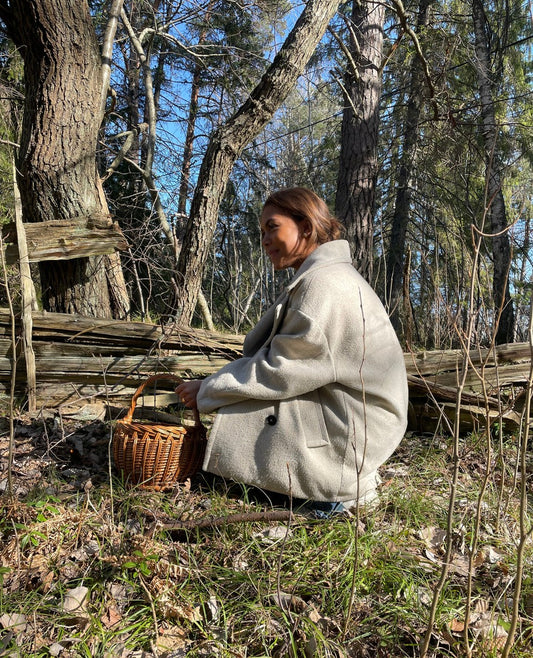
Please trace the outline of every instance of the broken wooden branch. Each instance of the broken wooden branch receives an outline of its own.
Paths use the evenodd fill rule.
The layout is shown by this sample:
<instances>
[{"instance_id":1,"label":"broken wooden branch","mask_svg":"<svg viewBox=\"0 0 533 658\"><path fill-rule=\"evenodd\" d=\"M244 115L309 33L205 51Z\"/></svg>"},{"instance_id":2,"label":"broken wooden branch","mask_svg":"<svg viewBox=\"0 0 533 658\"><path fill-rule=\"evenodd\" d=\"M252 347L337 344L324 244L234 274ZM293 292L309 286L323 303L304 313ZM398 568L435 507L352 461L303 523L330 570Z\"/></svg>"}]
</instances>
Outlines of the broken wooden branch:
<instances>
[{"instance_id":1,"label":"broken wooden branch","mask_svg":"<svg viewBox=\"0 0 533 658\"><path fill-rule=\"evenodd\" d=\"M29 262L37 262L55 260L63 260L109 254L117 250L124 250L128 248L127 242L118 224L107 218L92 218L83 217L66 220L54 220L43 222L27 222L23 224L26 239ZM6 264L16 264L19 260L19 247L17 243L17 236L12 223L4 229L4 238L7 244L6 251Z\"/></svg>"},{"instance_id":2,"label":"broken wooden branch","mask_svg":"<svg viewBox=\"0 0 533 658\"><path fill-rule=\"evenodd\" d=\"M208 528L222 527L226 525L238 523L285 521L293 520L293 516L290 510L272 510L268 511L243 513L237 513L219 517L207 517L168 523L154 522L147 532L150 537L157 531L163 530L169 532L180 532Z\"/></svg>"}]
</instances>

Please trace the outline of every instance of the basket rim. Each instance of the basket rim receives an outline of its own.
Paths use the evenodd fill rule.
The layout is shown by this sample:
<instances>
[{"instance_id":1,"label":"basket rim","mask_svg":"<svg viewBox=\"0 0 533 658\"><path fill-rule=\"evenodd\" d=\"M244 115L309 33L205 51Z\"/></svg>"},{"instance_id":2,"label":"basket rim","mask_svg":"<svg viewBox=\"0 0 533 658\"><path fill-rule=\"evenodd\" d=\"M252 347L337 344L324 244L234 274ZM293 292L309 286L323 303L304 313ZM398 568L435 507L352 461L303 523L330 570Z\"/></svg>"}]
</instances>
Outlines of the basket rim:
<instances>
[{"instance_id":1,"label":"basket rim","mask_svg":"<svg viewBox=\"0 0 533 658\"><path fill-rule=\"evenodd\" d=\"M146 378L145 381L140 384L132 397L130 406L124 418L118 420L117 423L133 423L138 421L133 421L133 416L138 398L140 397L147 386L159 380L169 381L177 384L181 384L185 381L180 377L171 373L157 373ZM195 427L205 428L201 420L199 412L197 408L190 409L194 414ZM155 425L165 425L165 423L152 423ZM178 426L171 423L167 424L173 426Z\"/></svg>"}]
</instances>

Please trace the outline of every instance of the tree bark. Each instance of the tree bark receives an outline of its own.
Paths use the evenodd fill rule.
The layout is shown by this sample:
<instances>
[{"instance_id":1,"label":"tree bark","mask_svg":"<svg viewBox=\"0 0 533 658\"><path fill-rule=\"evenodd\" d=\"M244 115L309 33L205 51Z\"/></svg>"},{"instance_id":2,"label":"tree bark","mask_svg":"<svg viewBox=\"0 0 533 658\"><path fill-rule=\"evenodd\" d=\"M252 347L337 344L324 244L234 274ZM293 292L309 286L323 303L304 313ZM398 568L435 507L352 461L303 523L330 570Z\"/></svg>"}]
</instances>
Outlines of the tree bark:
<instances>
[{"instance_id":1,"label":"tree bark","mask_svg":"<svg viewBox=\"0 0 533 658\"><path fill-rule=\"evenodd\" d=\"M498 131L494 97L498 78L501 73L501 68L496 73L491 61L491 49L488 42L490 29L485 13L482 0L472 0L475 40L476 67L481 104L482 126L482 136L485 154L486 172L486 208L492 234L494 316L498 319L495 339L497 344L504 344L514 341L515 323L514 306L510 295L509 276L511 264L511 253L505 204L502 187L502 169Z\"/></svg>"},{"instance_id":2,"label":"tree bark","mask_svg":"<svg viewBox=\"0 0 533 658\"><path fill-rule=\"evenodd\" d=\"M351 246L354 265L366 280L371 281L373 261L373 223L377 169L377 148L381 91L382 82L381 69L383 46L383 29L385 14L385 5L377 2L362 3L358 0L353 0L352 8L348 68L345 78L344 105L336 199L336 215L346 228L347 238Z\"/></svg>"},{"instance_id":3,"label":"tree bark","mask_svg":"<svg viewBox=\"0 0 533 658\"><path fill-rule=\"evenodd\" d=\"M287 96L307 63L339 5L341 0L309 0L282 48L248 99L238 111L213 134L202 163L196 188L192 201L188 224L178 264L178 280L172 315L182 324L190 324L201 285L203 270L209 254L209 249L216 225L218 210L234 163L244 147L261 131Z\"/></svg>"},{"instance_id":4,"label":"tree bark","mask_svg":"<svg viewBox=\"0 0 533 658\"><path fill-rule=\"evenodd\" d=\"M419 133L418 128L422 104L423 71L419 57L415 55L411 67L408 99L404 128L402 132L405 136L397 176L397 185L395 201L387 259L386 280L386 300L392 324L400 336L404 333L403 323L408 314L410 309L404 307L403 302L405 298L404 290L404 260L406 249L406 238L409 221L412 196L412 180L416 162L416 153L419 140ZM433 0L420 0L417 24L417 32L421 31L429 22L429 9Z\"/></svg>"},{"instance_id":5,"label":"tree bark","mask_svg":"<svg viewBox=\"0 0 533 658\"><path fill-rule=\"evenodd\" d=\"M102 62L87 2L83 0L12 0L0 2L0 13L14 42L20 47L24 62L25 103L17 165L18 178L24 219L28 222L70 219L74 217L110 217L96 167L96 147L101 118ZM43 263L40 267L43 304L47 310L95 315L99 317L126 316L129 308L118 257L97 257Z\"/></svg>"}]
</instances>

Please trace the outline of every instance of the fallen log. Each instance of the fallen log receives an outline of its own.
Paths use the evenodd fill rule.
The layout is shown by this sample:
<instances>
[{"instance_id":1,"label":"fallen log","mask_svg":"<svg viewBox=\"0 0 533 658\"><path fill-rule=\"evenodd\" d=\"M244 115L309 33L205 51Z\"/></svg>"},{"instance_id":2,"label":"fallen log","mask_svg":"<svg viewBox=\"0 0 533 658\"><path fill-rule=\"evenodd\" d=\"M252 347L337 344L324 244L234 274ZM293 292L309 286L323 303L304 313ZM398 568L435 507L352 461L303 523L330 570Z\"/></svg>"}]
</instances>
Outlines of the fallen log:
<instances>
[{"instance_id":1,"label":"fallen log","mask_svg":"<svg viewBox=\"0 0 533 658\"><path fill-rule=\"evenodd\" d=\"M170 350L180 349L202 351L209 354L218 353L234 358L240 355L242 346L243 337L238 335L210 332L205 330L171 325L162 328L159 324L90 318L78 315L34 311L32 315L34 342L68 342L81 345L85 344L102 346L135 347L145 350L163 348ZM8 335L10 318L8 309L0 309L0 334Z\"/></svg>"},{"instance_id":2,"label":"fallen log","mask_svg":"<svg viewBox=\"0 0 533 658\"><path fill-rule=\"evenodd\" d=\"M466 364L467 372L463 373L464 353L460 350L453 350L413 353L404 354L408 374L410 407L409 428L418 431L434 431L441 427L449 431L457 417L462 432L477 430L498 421L511 431L520 425L531 366L531 346L527 343L517 343L470 350ZM458 386L460 381L464 381L459 414L457 408Z\"/></svg>"},{"instance_id":3,"label":"fallen log","mask_svg":"<svg viewBox=\"0 0 533 658\"><path fill-rule=\"evenodd\" d=\"M243 336L182 327L99 319L38 311L32 313L32 339L37 374L36 395L38 408L82 404L93 398L106 400L117 408L128 405L132 395L143 380L155 373L169 372L184 378L204 377L241 355ZM470 351L460 414L461 425L466 431L499 419L512 427L519 423L530 369L531 351L529 344L520 343ZM405 361L408 374L410 405L410 428L419 431L432 431L453 421L456 416L457 384L462 377L463 353L459 350L405 353ZM10 316L8 310L0 308L0 390L9 391L13 350L10 335ZM25 395L26 382L22 351L17 344L17 395ZM172 404L171 394L159 398L158 403ZM22 324L16 319L20 335Z\"/></svg>"},{"instance_id":4,"label":"fallen log","mask_svg":"<svg viewBox=\"0 0 533 658\"><path fill-rule=\"evenodd\" d=\"M52 407L96 397L113 399L116 405L122 400L126 403L142 381L156 372L170 372L183 377L203 377L215 371L241 354L243 337L174 326L162 326L156 324L99 319L39 311L32 314L32 338L37 374L36 394L38 407ZM10 317L8 309L0 309L0 391L8 391L11 374L13 348L10 336ZM26 382L23 357L17 345L17 394L24 395ZM18 333L22 329L17 318Z\"/></svg>"}]
</instances>

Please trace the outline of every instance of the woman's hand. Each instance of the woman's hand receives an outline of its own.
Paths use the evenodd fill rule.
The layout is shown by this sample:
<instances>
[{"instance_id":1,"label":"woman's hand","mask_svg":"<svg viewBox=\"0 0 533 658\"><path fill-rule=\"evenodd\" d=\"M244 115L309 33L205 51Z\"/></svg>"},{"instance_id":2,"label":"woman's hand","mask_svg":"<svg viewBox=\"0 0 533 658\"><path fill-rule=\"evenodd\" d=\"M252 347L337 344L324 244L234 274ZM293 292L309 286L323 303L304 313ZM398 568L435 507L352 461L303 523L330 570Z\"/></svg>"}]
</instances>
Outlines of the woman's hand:
<instances>
[{"instance_id":1,"label":"woman's hand","mask_svg":"<svg viewBox=\"0 0 533 658\"><path fill-rule=\"evenodd\" d=\"M175 391L178 396L183 402L186 406L193 409L197 409L197 403L196 398L202 382L201 380L189 380L185 381L176 387Z\"/></svg>"}]
</instances>

